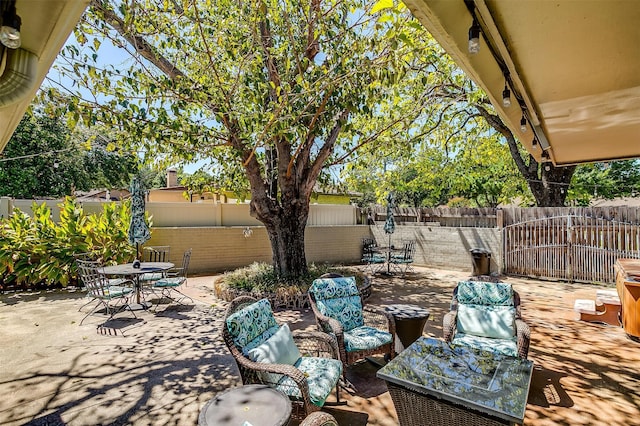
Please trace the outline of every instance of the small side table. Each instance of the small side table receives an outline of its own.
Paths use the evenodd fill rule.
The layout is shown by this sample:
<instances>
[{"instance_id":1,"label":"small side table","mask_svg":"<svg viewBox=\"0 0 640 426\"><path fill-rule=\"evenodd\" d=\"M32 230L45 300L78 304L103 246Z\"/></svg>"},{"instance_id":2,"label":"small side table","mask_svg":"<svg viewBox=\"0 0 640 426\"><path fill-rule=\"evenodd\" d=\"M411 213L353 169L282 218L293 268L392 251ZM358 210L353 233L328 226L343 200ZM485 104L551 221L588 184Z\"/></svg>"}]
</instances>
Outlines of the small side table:
<instances>
[{"instance_id":1,"label":"small side table","mask_svg":"<svg viewBox=\"0 0 640 426\"><path fill-rule=\"evenodd\" d=\"M396 341L396 352L400 352L416 341L422 334L425 325L430 316L430 311L415 305L403 304L390 305L385 308L394 318L396 326L396 333L398 338Z\"/></svg>"},{"instance_id":2,"label":"small side table","mask_svg":"<svg viewBox=\"0 0 640 426\"><path fill-rule=\"evenodd\" d=\"M289 398L282 393L268 386L255 384L256 385L245 385L227 390L219 394L205 404L199 415L198 426L219 425L242 425L246 422L254 426L282 426L288 424L291 415L292 407Z\"/></svg>"}]
</instances>

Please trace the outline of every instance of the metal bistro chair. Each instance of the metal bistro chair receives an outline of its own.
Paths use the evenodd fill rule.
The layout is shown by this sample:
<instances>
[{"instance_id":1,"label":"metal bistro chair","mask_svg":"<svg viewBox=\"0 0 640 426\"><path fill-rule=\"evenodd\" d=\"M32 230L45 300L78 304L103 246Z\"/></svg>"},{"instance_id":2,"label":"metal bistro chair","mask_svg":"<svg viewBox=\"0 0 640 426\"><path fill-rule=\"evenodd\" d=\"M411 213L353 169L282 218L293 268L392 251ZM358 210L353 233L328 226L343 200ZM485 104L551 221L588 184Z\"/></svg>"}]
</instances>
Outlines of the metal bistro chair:
<instances>
[{"instance_id":1,"label":"metal bistro chair","mask_svg":"<svg viewBox=\"0 0 640 426\"><path fill-rule=\"evenodd\" d=\"M117 313L125 309L128 303L129 296L133 294L134 290L132 286L116 285L110 285L108 280L103 274L99 272L100 264L99 262L88 261L77 259L76 262L81 280L88 291L87 296L92 298L92 301L97 300L98 302L85 316L80 322L80 326L88 316L97 311L100 307L104 307L110 319ZM121 284L129 283L134 284L130 281L126 281ZM132 310L133 318L137 318Z\"/></svg>"},{"instance_id":2,"label":"metal bistro chair","mask_svg":"<svg viewBox=\"0 0 640 426\"><path fill-rule=\"evenodd\" d=\"M192 298L184 294L177 289L180 286L187 283L187 275L192 249L190 249L184 252L183 256L182 267L174 268L167 272L167 276L163 277L152 283L151 288L152 292L159 290L162 298L165 297L177 303L182 304L181 301L186 298L193 302ZM176 298L172 297L171 292L177 293L180 297Z\"/></svg>"},{"instance_id":3,"label":"metal bistro chair","mask_svg":"<svg viewBox=\"0 0 640 426\"><path fill-rule=\"evenodd\" d=\"M365 264L365 267L369 269L371 274L373 275L382 269L386 260L384 256L377 252L376 249L377 245L374 239L370 238L362 238L362 253L361 262Z\"/></svg>"},{"instance_id":4,"label":"metal bistro chair","mask_svg":"<svg viewBox=\"0 0 640 426\"><path fill-rule=\"evenodd\" d=\"M75 253L73 257L77 260L96 262L102 268L103 264L95 260L95 253L91 252ZM120 286L130 281L130 280L123 278L108 278L109 286ZM90 299L78 309L78 312L81 312L84 307L99 299L88 294L86 297Z\"/></svg>"},{"instance_id":5,"label":"metal bistro chair","mask_svg":"<svg viewBox=\"0 0 640 426\"><path fill-rule=\"evenodd\" d=\"M143 257L145 262L169 262L170 246L148 246L143 249L144 253ZM140 282L143 284L147 284L152 283L166 276L166 272L151 272L149 273L145 273L140 276Z\"/></svg>"},{"instance_id":6,"label":"metal bistro chair","mask_svg":"<svg viewBox=\"0 0 640 426\"><path fill-rule=\"evenodd\" d=\"M403 243L403 247L400 253L392 254L390 261L393 268L401 272L403 276L409 271L413 271L412 265L414 261L415 247L416 242L412 240L410 241L406 241Z\"/></svg>"}]
</instances>

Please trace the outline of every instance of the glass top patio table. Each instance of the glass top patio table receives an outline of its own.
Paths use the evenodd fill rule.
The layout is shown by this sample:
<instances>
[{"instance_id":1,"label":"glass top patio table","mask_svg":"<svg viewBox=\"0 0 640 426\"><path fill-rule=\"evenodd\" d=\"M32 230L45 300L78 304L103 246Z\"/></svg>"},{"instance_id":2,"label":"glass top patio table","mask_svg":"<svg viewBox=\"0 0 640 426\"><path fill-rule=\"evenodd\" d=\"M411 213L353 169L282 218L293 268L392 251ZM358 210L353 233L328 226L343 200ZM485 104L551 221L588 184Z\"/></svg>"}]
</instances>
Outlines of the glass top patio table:
<instances>
[{"instance_id":1,"label":"glass top patio table","mask_svg":"<svg viewBox=\"0 0 640 426\"><path fill-rule=\"evenodd\" d=\"M492 353L451 344L437 339L422 337L377 372L377 376L391 383L401 386L417 393L440 399L502 419L508 422L522 423L524 419L533 367L532 361Z\"/></svg>"}]
</instances>

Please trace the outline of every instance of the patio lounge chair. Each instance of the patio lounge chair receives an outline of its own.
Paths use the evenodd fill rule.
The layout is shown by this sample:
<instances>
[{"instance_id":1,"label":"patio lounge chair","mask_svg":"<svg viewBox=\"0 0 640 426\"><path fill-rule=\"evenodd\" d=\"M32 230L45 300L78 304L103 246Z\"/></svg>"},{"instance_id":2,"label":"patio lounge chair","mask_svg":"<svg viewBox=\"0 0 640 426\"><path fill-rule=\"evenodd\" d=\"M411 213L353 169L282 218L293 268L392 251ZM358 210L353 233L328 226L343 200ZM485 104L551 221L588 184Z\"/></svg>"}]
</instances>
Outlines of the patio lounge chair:
<instances>
[{"instance_id":1,"label":"patio lounge chair","mask_svg":"<svg viewBox=\"0 0 640 426\"><path fill-rule=\"evenodd\" d=\"M512 288L511 284L500 282L461 281L454 290L451 305L451 311L443 317L443 328L444 340L457 345L477 347L492 352L527 359L530 341L530 330L527 324L521 319L519 294Z\"/></svg>"},{"instance_id":2,"label":"patio lounge chair","mask_svg":"<svg viewBox=\"0 0 640 426\"><path fill-rule=\"evenodd\" d=\"M187 273L192 252L192 248L183 253L183 259L181 267L171 269L167 272L165 277L163 277L152 283L151 288L152 292L160 290L161 297L165 297L182 305L181 301L186 298L193 302L192 298L184 294L177 289L180 286L187 283ZM177 298L172 296L172 292L179 295Z\"/></svg>"},{"instance_id":3,"label":"patio lounge chair","mask_svg":"<svg viewBox=\"0 0 640 426\"><path fill-rule=\"evenodd\" d=\"M336 396L339 403L339 382L342 372L342 366L335 340L323 333L298 331L292 334L287 324L280 326L276 322L269 301L265 299L257 300L247 296L242 296L233 300L227 309L223 326L223 338L237 364L243 384L259 383L271 386L289 396L293 403L293 415L297 418L301 419L320 409L333 389L336 388Z\"/></svg>"},{"instance_id":4,"label":"patio lounge chair","mask_svg":"<svg viewBox=\"0 0 640 426\"><path fill-rule=\"evenodd\" d=\"M109 281L103 274L99 272L100 264L99 262L88 261L77 259L76 262L80 279L88 291L87 296L98 302L85 316L80 322L80 326L88 316L97 311L100 307L104 307L110 319L117 313L127 307L129 297L133 294L134 290L132 286L122 285L130 283L132 285L134 283L128 280L112 286ZM131 311L135 319L136 317L135 313Z\"/></svg>"},{"instance_id":5,"label":"patio lounge chair","mask_svg":"<svg viewBox=\"0 0 640 426\"><path fill-rule=\"evenodd\" d=\"M392 315L382 310L371 307L363 307L361 297L356 284L355 277L332 277L316 279L309 290L309 300L319 329L333 336L337 341L341 359L343 363L343 377L345 367L369 356L376 354L384 354L387 359L393 358L395 345L395 322Z\"/></svg>"}]
</instances>

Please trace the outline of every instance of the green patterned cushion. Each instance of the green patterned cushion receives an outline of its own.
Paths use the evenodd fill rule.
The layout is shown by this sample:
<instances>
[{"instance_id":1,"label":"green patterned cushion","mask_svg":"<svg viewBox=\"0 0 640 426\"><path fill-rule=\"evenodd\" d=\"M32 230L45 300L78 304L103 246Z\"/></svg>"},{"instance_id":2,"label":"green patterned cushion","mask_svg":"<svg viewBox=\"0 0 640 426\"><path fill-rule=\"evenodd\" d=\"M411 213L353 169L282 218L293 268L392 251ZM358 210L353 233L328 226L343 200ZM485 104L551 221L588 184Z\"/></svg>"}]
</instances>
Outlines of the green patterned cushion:
<instances>
[{"instance_id":1,"label":"green patterned cushion","mask_svg":"<svg viewBox=\"0 0 640 426\"><path fill-rule=\"evenodd\" d=\"M477 348L482 350L497 354L510 356L514 357L518 357L517 340L515 337L510 339L496 339L471 335L457 332L451 344L452 347L457 346Z\"/></svg>"},{"instance_id":2,"label":"green patterned cushion","mask_svg":"<svg viewBox=\"0 0 640 426\"><path fill-rule=\"evenodd\" d=\"M133 292L133 289L130 287L112 286L110 286L104 290L104 296L108 298L117 298Z\"/></svg>"},{"instance_id":3,"label":"green patterned cushion","mask_svg":"<svg viewBox=\"0 0 640 426\"><path fill-rule=\"evenodd\" d=\"M344 333L345 349L347 352L351 352L365 350L374 349L391 342L393 337L390 333L367 326L360 326Z\"/></svg>"},{"instance_id":4,"label":"green patterned cushion","mask_svg":"<svg viewBox=\"0 0 640 426\"><path fill-rule=\"evenodd\" d=\"M318 406L323 406L327 398L337 383L342 373L342 363L338 360L330 358L302 357L293 365L303 372L307 378L308 385L310 396L312 403ZM294 381L289 377L284 376L275 388L288 395L297 399L302 399L300 391Z\"/></svg>"},{"instance_id":5,"label":"green patterned cushion","mask_svg":"<svg viewBox=\"0 0 640 426\"><path fill-rule=\"evenodd\" d=\"M342 324L344 331L349 331L364 324L361 299L356 284L355 277L343 277L339 278L332 278L316 279L313 283L309 291L314 294L318 309L322 314L336 320Z\"/></svg>"},{"instance_id":6,"label":"green patterned cushion","mask_svg":"<svg viewBox=\"0 0 640 426\"><path fill-rule=\"evenodd\" d=\"M158 288L162 288L177 287L181 285L186 281L186 277L168 277L160 279L152 284L152 286Z\"/></svg>"},{"instance_id":7,"label":"green patterned cushion","mask_svg":"<svg viewBox=\"0 0 640 426\"><path fill-rule=\"evenodd\" d=\"M257 346L276 332L278 327L269 302L267 299L262 299L232 314L225 320L230 334L235 344L245 352ZM249 343L253 344L247 348Z\"/></svg>"},{"instance_id":8,"label":"green patterned cushion","mask_svg":"<svg viewBox=\"0 0 640 426\"><path fill-rule=\"evenodd\" d=\"M462 333L498 339L508 339L515 336L515 308L511 306L496 306L474 305L466 305L462 304L458 306L456 320L457 318L457 330Z\"/></svg>"},{"instance_id":9,"label":"green patterned cushion","mask_svg":"<svg viewBox=\"0 0 640 426\"><path fill-rule=\"evenodd\" d=\"M497 283L470 281L463 281L458 283L457 290L457 299L460 304L485 305L490 305L513 306L513 289L510 283Z\"/></svg>"}]
</instances>

